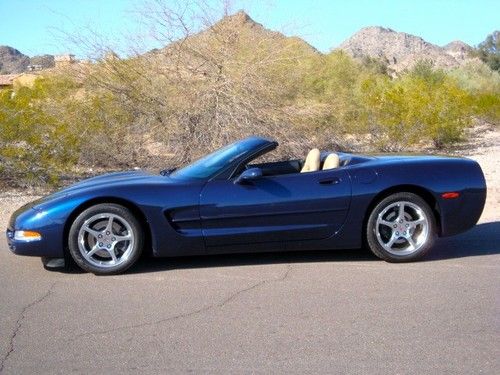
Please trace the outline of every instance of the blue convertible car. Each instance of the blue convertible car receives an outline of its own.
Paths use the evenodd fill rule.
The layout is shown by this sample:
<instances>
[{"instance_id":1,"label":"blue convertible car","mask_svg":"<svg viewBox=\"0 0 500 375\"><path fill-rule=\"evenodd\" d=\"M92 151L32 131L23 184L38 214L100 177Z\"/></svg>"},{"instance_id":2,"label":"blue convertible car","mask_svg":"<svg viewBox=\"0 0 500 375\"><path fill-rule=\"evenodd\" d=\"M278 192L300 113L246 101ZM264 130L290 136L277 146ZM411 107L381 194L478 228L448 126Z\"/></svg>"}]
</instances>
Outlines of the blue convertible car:
<instances>
[{"instance_id":1,"label":"blue convertible car","mask_svg":"<svg viewBox=\"0 0 500 375\"><path fill-rule=\"evenodd\" d=\"M116 274L132 266L144 251L150 251L154 257L164 257L220 253L355 248L367 245L376 256L391 262L411 261L421 258L431 247L436 236L451 236L475 226L482 212L486 196L485 180L480 166L474 161L462 158L422 156L367 156L343 153L327 153L312 149L305 159L260 163L256 159L278 147L276 142L265 138L251 137L227 146L181 169L153 175L140 171L108 174L86 180L22 207L13 214L7 227L7 237L10 249L17 254L43 257L47 259L71 257L82 269L98 274Z\"/></svg>"}]
</instances>

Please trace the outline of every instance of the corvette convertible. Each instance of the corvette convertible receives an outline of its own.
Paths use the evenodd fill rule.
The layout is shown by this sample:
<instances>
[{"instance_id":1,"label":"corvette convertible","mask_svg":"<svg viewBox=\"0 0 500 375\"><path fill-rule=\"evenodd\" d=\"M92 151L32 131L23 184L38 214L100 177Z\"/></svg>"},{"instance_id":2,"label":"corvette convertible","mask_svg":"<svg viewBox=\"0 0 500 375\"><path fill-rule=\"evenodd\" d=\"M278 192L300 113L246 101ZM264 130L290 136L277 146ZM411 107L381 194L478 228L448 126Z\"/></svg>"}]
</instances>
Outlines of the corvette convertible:
<instances>
[{"instance_id":1,"label":"corvette convertible","mask_svg":"<svg viewBox=\"0 0 500 375\"><path fill-rule=\"evenodd\" d=\"M366 246L378 257L390 262L402 262L420 259L432 248L435 238L458 234L474 226L480 217L486 200L486 186L483 173L477 162L465 158L428 156L374 156L311 150L304 159L262 162L261 157L277 147L277 142L259 137L250 137L224 147L181 169L163 171L155 175L140 171L113 173L88 179L21 207L11 217L7 230L8 247L16 254L42 257L46 266L51 262L72 259L84 270L98 274L117 274L131 267L144 252L156 257L165 257L221 253L359 248Z\"/></svg>"}]
</instances>

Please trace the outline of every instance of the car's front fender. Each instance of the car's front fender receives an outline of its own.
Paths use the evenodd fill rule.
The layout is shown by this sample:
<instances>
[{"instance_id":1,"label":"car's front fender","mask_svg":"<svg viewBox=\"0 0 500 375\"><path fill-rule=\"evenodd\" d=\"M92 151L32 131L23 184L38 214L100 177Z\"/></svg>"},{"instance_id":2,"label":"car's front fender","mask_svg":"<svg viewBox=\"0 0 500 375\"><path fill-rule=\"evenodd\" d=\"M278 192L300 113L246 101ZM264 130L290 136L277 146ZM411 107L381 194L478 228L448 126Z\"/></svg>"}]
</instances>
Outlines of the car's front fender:
<instances>
[{"instance_id":1,"label":"car's front fender","mask_svg":"<svg viewBox=\"0 0 500 375\"><path fill-rule=\"evenodd\" d=\"M64 249L63 232L64 224L73 210L84 201L84 197L75 197L72 199L66 196L62 196L52 201L44 203L41 207L36 207L36 201L22 207L13 213L10 219L7 231L7 238L10 250L19 255L54 257L63 257L64 253ZM31 241L19 240L15 239L15 231L33 231L38 233L42 236L39 240Z\"/></svg>"}]
</instances>

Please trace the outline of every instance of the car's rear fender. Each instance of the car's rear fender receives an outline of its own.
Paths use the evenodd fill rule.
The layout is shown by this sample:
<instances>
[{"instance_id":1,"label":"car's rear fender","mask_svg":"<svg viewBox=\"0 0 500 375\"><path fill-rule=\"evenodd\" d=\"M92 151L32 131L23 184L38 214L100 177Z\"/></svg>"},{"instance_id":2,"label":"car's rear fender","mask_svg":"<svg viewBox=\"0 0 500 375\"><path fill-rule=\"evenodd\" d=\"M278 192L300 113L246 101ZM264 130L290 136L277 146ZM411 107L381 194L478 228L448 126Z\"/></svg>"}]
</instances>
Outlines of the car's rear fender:
<instances>
[{"instance_id":1,"label":"car's rear fender","mask_svg":"<svg viewBox=\"0 0 500 375\"><path fill-rule=\"evenodd\" d=\"M483 173L478 163L472 160L463 158L440 158L427 160L417 159L413 161L408 159L404 162L385 163L374 169L378 177L376 182L372 188L376 188L377 193L372 198L366 209L365 220L377 202L394 192L407 191L417 194L427 201L435 213L439 228L439 236L448 236L460 233L474 226L480 218L486 200L486 185ZM353 191L353 195L357 192Z\"/></svg>"}]
</instances>

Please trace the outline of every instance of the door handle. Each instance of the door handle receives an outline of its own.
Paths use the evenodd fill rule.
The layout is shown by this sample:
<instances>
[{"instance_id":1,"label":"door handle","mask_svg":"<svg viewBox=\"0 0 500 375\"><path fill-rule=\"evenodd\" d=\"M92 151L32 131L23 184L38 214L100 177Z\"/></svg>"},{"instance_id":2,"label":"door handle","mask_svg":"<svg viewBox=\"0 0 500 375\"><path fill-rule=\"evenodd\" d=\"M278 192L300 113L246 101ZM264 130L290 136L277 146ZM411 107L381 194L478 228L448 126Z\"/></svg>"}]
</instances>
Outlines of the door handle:
<instances>
[{"instance_id":1,"label":"door handle","mask_svg":"<svg viewBox=\"0 0 500 375\"><path fill-rule=\"evenodd\" d=\"M319 180L319 184L326 185L331 185L338 184L340 181L341 180L337 177L330 177L332 178L327 178Z\"/></svg>"}]
</instances>

